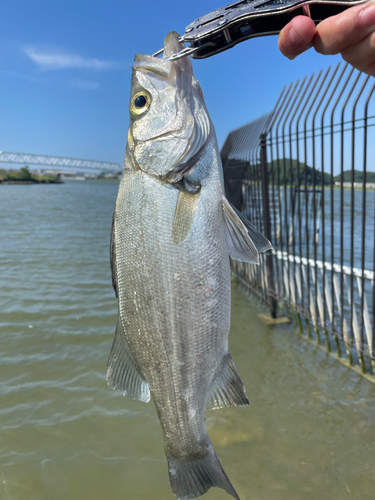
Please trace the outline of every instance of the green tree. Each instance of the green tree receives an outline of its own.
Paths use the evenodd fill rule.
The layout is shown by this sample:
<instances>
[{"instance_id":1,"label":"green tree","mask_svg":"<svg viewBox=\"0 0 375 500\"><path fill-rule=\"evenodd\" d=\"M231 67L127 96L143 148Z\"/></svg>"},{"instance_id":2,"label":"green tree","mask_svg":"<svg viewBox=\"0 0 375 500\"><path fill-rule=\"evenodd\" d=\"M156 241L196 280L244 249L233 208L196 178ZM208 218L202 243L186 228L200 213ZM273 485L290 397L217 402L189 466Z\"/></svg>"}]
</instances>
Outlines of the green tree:
<instances>
[{"instance_id":1,"label":"green tree","mask_svg":"<svg viewBox=\"0 0 375 500\"><path fill-rule=\"evenodd\" d=\"M32 175L29 170L28 166L25 166L20 169L20 179L25 181L29 181L32 179Z\"/></svg>"},{"instance_id":2,"label":"green tree","mask_svg":"<svg viewBox=\"0 0 375 500\"><path fill-rule=\"evenodd\" d=\"M303 186L305 182L305 173L308 186L314 183L317 185L321 185L322 179L322 172L318 170L313 171L312 167L308 166L303 162L298 163L296 159L285 158L281 158L268 164L268 173L271 180L273 177L275 183L280 182L280 184L284 184L284 170L286 175L286 184L296 185L298 181L300 186ZM329 173L324 173L323 182L325 186L330 184L331 177Z\"/></svg>"}]
</instances>

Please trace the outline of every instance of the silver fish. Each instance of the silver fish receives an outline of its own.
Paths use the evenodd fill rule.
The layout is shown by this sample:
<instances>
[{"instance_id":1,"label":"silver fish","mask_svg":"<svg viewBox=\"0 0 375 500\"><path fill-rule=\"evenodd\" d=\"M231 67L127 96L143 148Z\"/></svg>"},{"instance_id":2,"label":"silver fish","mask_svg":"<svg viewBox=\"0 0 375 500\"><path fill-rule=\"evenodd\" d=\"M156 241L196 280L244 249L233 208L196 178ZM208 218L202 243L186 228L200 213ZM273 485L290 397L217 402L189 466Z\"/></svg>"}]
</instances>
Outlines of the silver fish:
<instances>
[{"instance_id":1,"label":"silver fish","mask_svg":"<svg viewBox=\"0 0 375 500\"><path fill-rule=\"evenodd\" d=\"M145 55L136 55L133 70L130 103L130 121L123 176L119 189L113 221L111 244L112 279L119 303L119 317L107 371L107 384L130 398L146 402L153 398L163 433L171 486L174 494L179 500L199 497L213 486L221 487L238 500L238 496L222 468L209 438L205 423L205 409L249 404L242 381L228 350L228 337L230 326L230 256L236 260L259 263L259 252L271 248L270 243L225 199L222 168L215 132L206 107L198 81L194 78L190 58L185 58L174 62ZM165 38L164 48L166 57L183 49L177 33L171 32Z\"/></svg>"}]
</instances>

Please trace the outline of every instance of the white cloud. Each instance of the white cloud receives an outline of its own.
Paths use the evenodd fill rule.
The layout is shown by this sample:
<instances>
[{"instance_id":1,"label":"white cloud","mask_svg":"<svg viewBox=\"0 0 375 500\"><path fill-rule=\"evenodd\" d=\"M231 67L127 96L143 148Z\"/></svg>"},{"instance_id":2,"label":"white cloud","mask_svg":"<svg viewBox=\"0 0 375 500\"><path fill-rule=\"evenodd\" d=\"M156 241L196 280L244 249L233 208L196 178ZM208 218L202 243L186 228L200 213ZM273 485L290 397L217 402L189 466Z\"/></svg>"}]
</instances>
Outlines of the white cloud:
<instances>
[{"instance_id":1,"label":"white cloud","mask_svg":"<svg viewBox=\"0 0 375 500\"><path fill-rule=\"evenodd\" d=\"M97 90L100 86L100 82L81 80L76 80L72 82L72 86L83 90Z\"/></svg>"},{"instance_id":2,"label":"white cloud","mask_svg":"<svg viewBox=\"0 0 375 500\"><path fill-rule=\"evenodd\" d=\"M59 51L44 50L40 50L29 47L25 47L23 50L28 57L42 69L48 70L75 68L98 70L108 70L120 68L119 64L113 61L108 61L92 58L84 58L78 55L70 54Z\"/></svg>"}]
</instances>

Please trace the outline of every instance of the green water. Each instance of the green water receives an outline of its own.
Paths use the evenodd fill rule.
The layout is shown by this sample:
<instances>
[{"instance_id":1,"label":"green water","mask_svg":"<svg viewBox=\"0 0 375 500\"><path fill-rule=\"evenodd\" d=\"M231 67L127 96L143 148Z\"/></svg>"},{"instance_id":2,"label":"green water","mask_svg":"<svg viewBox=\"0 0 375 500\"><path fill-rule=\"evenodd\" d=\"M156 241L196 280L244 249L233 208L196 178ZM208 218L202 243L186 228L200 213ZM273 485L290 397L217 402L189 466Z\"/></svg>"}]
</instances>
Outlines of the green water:
<instances>
[{"instance_id":1,"label":"green water","mask_svg":"<svg viewBox=\"0 0 375 500\"><path fill-rule=\"evenodd\" d=\"M0 230L0 500L7 500L174 500L169 484L160 428L153 405L130 401L107 388L104 378L106 363L116 322L117 308L110 282L109 245L111 218L118 186L115 182L83 181L61 185L0 186L1 225ZM307 342L290 326L265 326L258 317L260 306L243 295L234 284L230 349L245 382L251 406L207 412L209 432L222 464L242 500L375 500L375 386ZM203 499L222 500L230 498L223 490L212 489Z\"/></svg>"}]
</instances>

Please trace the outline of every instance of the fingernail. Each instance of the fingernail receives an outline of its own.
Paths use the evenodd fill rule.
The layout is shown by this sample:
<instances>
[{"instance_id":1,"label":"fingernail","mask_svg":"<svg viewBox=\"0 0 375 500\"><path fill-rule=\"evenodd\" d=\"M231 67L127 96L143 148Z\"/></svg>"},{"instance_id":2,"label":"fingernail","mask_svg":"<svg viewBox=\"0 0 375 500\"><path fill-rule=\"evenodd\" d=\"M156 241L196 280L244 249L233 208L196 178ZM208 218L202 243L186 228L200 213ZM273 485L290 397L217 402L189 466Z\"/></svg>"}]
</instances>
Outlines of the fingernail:
<instances>
[{"instance_id":1,"label":"fingernail","mask_svg":"<svg viewBox=\"0 0 375 500\"><path fill-rule=\"evenodd\" d=\"M373 26L375 26L375 4L372 3L364 8L359 14L361 20L363 24L363 27L367 28Z\"/></svg>"}]
</instances>

